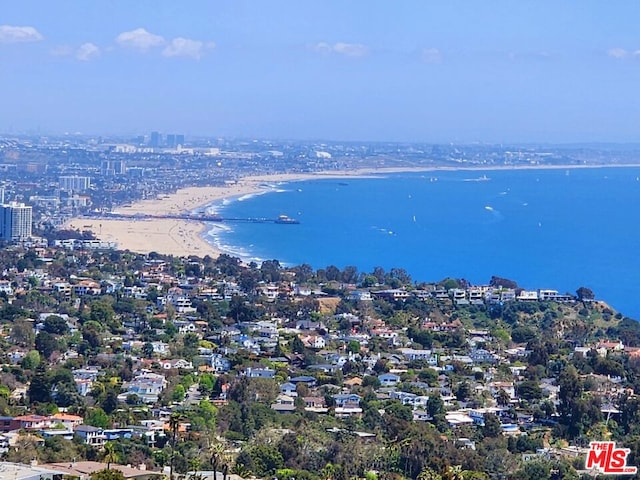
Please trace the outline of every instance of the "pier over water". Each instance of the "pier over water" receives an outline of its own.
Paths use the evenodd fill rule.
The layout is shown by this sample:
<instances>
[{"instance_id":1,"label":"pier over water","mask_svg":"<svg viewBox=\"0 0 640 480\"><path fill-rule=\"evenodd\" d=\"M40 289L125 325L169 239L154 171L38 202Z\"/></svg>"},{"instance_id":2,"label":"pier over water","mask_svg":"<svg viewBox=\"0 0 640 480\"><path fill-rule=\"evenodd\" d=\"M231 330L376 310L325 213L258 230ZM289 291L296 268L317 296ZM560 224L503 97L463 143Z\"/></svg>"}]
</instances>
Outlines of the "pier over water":
<instances>
[{"instance_id":1,"label":"pier over water","mask_svg":"<svg viewBox=\"0 0 640 480\"><path fill-rule=\"evenodd\" d=\"M234 217L224 217L219 215L199 213L193 214L161 214L157 215L147 214L125 214L109 212L107 213L101 213L89 216L89 218L121 219L126 220L149 220L162 219L191 220L205 222L215 222L219 223L230 222L257 223L295 224L300 224L298 220L289 217L285 215L281 215L277 218L257 217L246 218Z\"/></svg>"}]
</instances>

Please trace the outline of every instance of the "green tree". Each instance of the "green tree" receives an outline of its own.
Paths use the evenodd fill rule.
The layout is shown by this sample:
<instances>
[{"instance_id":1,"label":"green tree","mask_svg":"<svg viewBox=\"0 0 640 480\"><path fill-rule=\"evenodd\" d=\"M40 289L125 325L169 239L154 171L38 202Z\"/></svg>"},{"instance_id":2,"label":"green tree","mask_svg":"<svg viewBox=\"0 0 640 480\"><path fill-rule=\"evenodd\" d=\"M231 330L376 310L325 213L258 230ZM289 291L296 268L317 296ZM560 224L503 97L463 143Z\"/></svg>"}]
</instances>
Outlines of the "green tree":
<instances>
[{"instance_id":1,"label":"green tree","mask_svg":"<svg viewBox=\"0 0 640 480\"><path fill-rule=\"evenodd\" d=\"M359 342L355 340L350 340L347 346L347 351L351 353L360 353L361 349L361 347L360 342Z\"/></svg>"},{"instance_id":2,"label":"green tree","mask_svg":"<svg viewBox=\"0 0 640 480\"><path fill-rule=\"evenodd\" d=\"M110 470L111 463L118 462L118 456L113 442L106 442L104 445L104 454L103 461L107 463L107 470Z\"/></svg>"},{"instance_id":3,"label":"green tree","mask_svg":"<svg viewBox=\"0 0 640 480\"><path fill-rule=\"evenodd\" d=\"M125 480L124 474L118 470L114 470L106 469L104 470L98 471L91 474L90 477L91 480Z\"/></svg>"},{"instance_id":4,"label":"green tree","mask_svg":"<svg viewBox=\"0 0 640 480\"><path fill-rule=\"evenodd\" d=\"M502 406L506 406L509 405L510 401L510 397L508 393L503 389L501 388L497 393L496 397L496 401L498 405Z\"/></svg>"},{"instance_id":5,"label":"green tree","mask_svg":"<svg viewBox=\"0 0 640 480\"><path fill-rule=\"evenodd\" d=\"M57 338L53 335L45 331L42 331L36 336L35 341L35 345L36 349L40 354L43 358L48 359L54 351L58 350L58 343Z\"/></svg>"},{"instance_id":6,"label":"green tree","mask_svg":"<svg viewBox=\"0 0 640 480\"><path fill-rule=\"evenodd\" d=\"M526 380L517 385L517 391L519 396L525 400L531 401L534 400L539 400L543 398L543 393L539 385L539 381L530 380Z\"/></svg>"},{"instance_id":7,"label":"green tree","mask_svg":"<svg viewBox=\"0 0 640 480\"><path fill-rule=\"evenodd\" d=\"M248 451L248 455L240 454L239 461L242 457L244 460L248 456L249 461L245 463L256 476L261 477L266 477L275 474L275 471L283 467L284 463L282 455L275 446L262 444L263 445L256 445Z\"/></svg>"},{"instance_id":8,"label":"green tree","mask_svg":"<svg viewBox=\"0 0 640 480\"><path fill-rule=\"evenodd\" d=\"M51 401L51 382L43 365L37 369L38 370L32 379L27 392L29 399L31 403L37 402L38 403L47 403Z\"/></svg>"},{"instance_id":9,"label":"green tree","mask_svg":"<svg viewBox=\"0 0 640 480\"><path fill-rule=\"evenodd\" d=\"M589 288L582 286L582 287L578 288L576 292L576 293L578 300L582 301L586 301L595 299L595 295L593 291Z\"/></svg>"},{"instance_id":10,"label":"green tree","mask_svg":"<svg viewBox=\"0 0 640 480\"><path fill-rule=\"evenodd\" d=\"M41 361L40 353L36 350L32 350L23 358L21 364L22 368L29 370L34 370L40 365Z\"/></svg>"},{"instance_id":11,"label":"green tree","mask_svg":"<svg viewBox=\"0 0 640 480\"><path fill-rule=\"evenodd\" d=\"M495 438L500 437L502 434L501 423L498 417L494 414L489 413L484 415L484 425L483 432L486 437Z\"/></svg>"},{"instance_id":12,"label":"green tree","mask_svg":"<svg viewBox=\"0 0 640 480\"><path fill-rule=\"evenodd\" d=\"M442 476L432 469L428 467L425 466L420 472L417 477L417 480L442 480Z\"/></svg>"},{"instance_id":13,"label":"green tree","mask_svg":"<svg viewBox=\"0 0 640 480\"><path fill-rule=\"evenodd\" d=\"M67 323L65 319L57 315L48 315L44 322L44 330L47 332L52 334L63 335L67 334L69 330Z\"/></svg>"},{"instance_id":14,"label":"green tree","mask_svg":"<svg viewBox=\"0 0 640 480\"><path fill-rule=\"evenodd\" d=\"M576 369L573 365L568 365L560 374L558 378L559 393L558 396L560 402L558 407L558 411L563 419L569 419L574 409L575 404L582 394L583 390L582 381Z\"/></svg>"},{"instance_id":15,"label":"green tree","mask_svg":"<svg viewBox=\"0 0 640 480\"><path fill-rule=\"evenodd\" d=\"M84 423L88 425L94 426L100 428L107 428L110 426L110 422L109 417L103 409L99 407L97 407L89 410L86 414L84 419Z\"/></svg>"},{"instance_id":16,"label":"green tree","mask_svg":"<svg viewBox=\"0 0 640 480\"><path fill-rule=\"evenodd\" d=\"M439 394L434 394L429 396L427 403L427 412L429 416L434 417L437 415L444 413L444 402Z\"/></svg>"},{"instance_id":17,"label":"green tree","mask_svg":"<svg viewBox=\"0 0 640 480\"><path fill-rule=\"evenodd\" d=\"M538 460L534 461L526 462L521 469L517 472L517 476L516 478L524 480L546 480L550 478L551 472L551 466L549 462L544 460Z\"/></svg>"},{"instance_id":18,"label":"green tree","mask_svg":"<svg viewBox=\"0 0 640 480\"><path fill-rule=\"evenodd\" d=\"M201 394L207 397L211 395L214 390L216 382L216 378L212 374L208 373L204 373L199 376L199 385L198 389Z\"/></svg>"},{"instance_id":19,"label":"green tree","mask_svg":"<svg viewBox=\"0 0 640 480\"><path fill-rule=\"evenodd\" d=\"M150 342L146 342L142 347L142 352L146 358L152 358L154 353L154 348L152 343Z\"/></svg>"},{"instance_id":20,"label":"green tree","mask_svg":"<svg viewBox=\"0 0 640 480\"><path fill-rule=\"evenodd\" d=\"M33 327L31 322L24 320L17 319L13 323L11 329L11 337L14 342L21 346L31 347L35 339L35 335L33 331Z\"/></svg>"},{"instance_id":21,"label":"green tree","mask_svg":"<svg viewBox=\"0 0 640 480\"><path fill-rule=\"evenodd\" d=\"M296 335L293 339L291 346L292 351L293 353L304 354L306 350L306 348L304 344L300 338Z\"/></svg>"},{"instance_id":22,"label":"green tree","mask_svg":"<svg viewBox=\"0 0 640 480\"><path fill-rule=\"evenodd\" d=\"M100 300L92 303L90 307L90 319L102 325L112 328L115 324L115 313L111 304L104 300Z\"/></svg>"},{"instance_id":23,"label":"green tree","mask_svg":"<svg viewBox=\"0 0 640 480\"><path fill-rule=\"evenodd\" d=\"M465 401L470 398L473 392L471 386L467 381L462 381L457 387L455 394L457 400L461 401Z\"/></svg>"},{"instance_id":24,"label":"green tree","mask_svg":"<svg viewBox=\"0 0 640 480\"><path fill-rule=\"evenodd\" d=\"M179 384L174 387L172 394L172 400L175 402L181 402L184 400L186 393L184 386L180 384Z\"/></svg>"}]
</instances>

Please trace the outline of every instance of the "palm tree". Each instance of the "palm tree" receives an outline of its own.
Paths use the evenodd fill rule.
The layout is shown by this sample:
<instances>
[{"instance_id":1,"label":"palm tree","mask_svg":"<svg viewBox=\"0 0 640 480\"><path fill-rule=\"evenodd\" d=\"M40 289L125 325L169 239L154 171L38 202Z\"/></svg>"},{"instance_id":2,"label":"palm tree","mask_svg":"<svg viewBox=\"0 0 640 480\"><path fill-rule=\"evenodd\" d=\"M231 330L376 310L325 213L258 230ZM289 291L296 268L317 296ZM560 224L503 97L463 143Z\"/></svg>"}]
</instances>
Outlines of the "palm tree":
<instances>
[{"instance_id":1,"label":"palm tree","mask_svg":"<svg viewBox=\"0 0 640 480\"><path fill-rule=\"evenodd\" d=\"M464 472L461 465L457 465L453 466L449 465L446 469L442 478L448 480L464 480Z\"/></svg>"},{"instance_id":2,"label":"palm tree","mask_svg":"<svg viewBox=\"0 0 640 480\"><path fill-rule=\"evenodd\" d=\"M246 478L250 476L252 472L248 469L247 469L245 465L240 463L235 463L231 470L233 474L237 475L241 477Z\"/></svg>"},{"instance_id":3,"label":"palm tree","mask_svg":"<svg viewBox=\"0 0 640 480\"><path fill-rule=\"evenodd\" d=\"M321 478L324 480L333 480L337 470L335 465L331 463L327 463L323 469L321 471Z\"/></svg>"},{"instance_id":4,"label":"palm tree","mask_svg":"<svg viewBox=\"0 0 640 480\"><path fill-rule=\"evenodd\" d=\"M417 480L442 480L442 476L432 469L428 467L424 467L420 472L417 477Z\"/></svg>"},{"instance_id":5,"label":"palm tree","mask_svg":"<svg viewBox=\"0 0 640 480\"><path fill-rule=\"evenodd\" d=\"M118 460L118 456L115 450L115 444L112 442L106 442L104 445L105 454L103 460L107 462L107 470L109 470L112 462L116 462Z\"/></svg>"},{"instance_id":6,"label":"palm tree","mask_svg":"<svg viewBox=\"0 0 640 480\"><path fill-rule=\"evenodd\" d=\"M218 467L221 465L223 469L226 464L224 461L224 447L221 443L217 443L210 447L210 451L212 456L211 459L212 469L214 473L214 480L218 480L217 475Z\"/></svg>"},{"instance_id":7,"label":"palm tree","mask_svg":"<svg viewBox=\"0 0 640 480\"><path fill-rule=\"evenodd\" d=\"M172 443L170 463L170 474L169 476L170 480L173 480L173 470L175 453L175 449L177 434L181 418L181 415L177 413L172 413L169 420L169 426L172 433Z\"/></svg>"}]
</instances>

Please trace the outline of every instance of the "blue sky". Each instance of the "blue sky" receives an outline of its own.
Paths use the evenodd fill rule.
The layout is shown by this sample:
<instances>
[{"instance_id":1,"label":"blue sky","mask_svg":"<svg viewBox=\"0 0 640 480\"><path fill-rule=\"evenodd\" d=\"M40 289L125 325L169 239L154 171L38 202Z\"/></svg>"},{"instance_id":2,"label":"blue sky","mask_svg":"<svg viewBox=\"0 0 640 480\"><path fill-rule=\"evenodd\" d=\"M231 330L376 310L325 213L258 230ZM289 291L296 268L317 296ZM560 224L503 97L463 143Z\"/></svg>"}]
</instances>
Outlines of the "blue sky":
<instances>
[{"instance_id":1,"label":"blue sky","mask_svg":"<svg viewBox=\"0 0 640 480\"><path fill-rule=\"evenodd\" d=\"M0 15L0 132L146 133L152 130L199 135L297 139L450 142L639 142L640 108L640 2L492 0L477 1L277 0L262 1L170 0L22 0L3 3Z\"/></svg>"}]
</instances>

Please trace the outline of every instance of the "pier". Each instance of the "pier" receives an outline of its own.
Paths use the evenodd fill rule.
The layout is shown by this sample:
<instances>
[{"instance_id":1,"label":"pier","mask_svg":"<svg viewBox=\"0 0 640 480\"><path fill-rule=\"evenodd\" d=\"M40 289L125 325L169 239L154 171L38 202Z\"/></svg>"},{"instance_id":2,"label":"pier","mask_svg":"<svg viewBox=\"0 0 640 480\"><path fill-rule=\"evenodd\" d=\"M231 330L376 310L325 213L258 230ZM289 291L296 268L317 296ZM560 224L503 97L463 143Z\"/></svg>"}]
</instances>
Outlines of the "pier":
<instances>
[{"instance_id":1,"label":"pier","mask_svg":"<svg viewBox=\"0 0 640 480\"><path fill-rule=\"evenodd\" d=\"M191 220L205 222L219 222L264 223L289 224L300 224L298 220L289 217L285 215L281 215L277 218L255 217L246 218L234 217L224 217L219 215L205 214L166 214L162 215L140 214L124 214L109 212L107 213L100 213L88 216L88 218L122 219L125 220L149 220L162 219Z\"/></svg>"}]
</instances>

